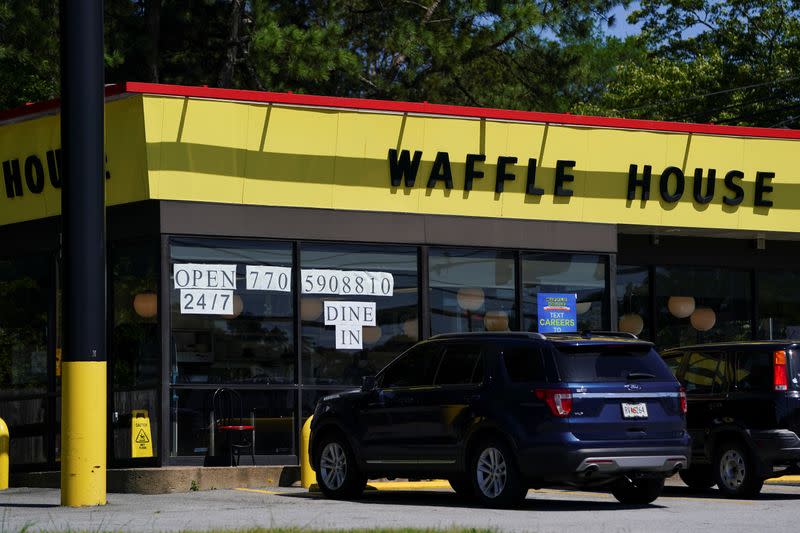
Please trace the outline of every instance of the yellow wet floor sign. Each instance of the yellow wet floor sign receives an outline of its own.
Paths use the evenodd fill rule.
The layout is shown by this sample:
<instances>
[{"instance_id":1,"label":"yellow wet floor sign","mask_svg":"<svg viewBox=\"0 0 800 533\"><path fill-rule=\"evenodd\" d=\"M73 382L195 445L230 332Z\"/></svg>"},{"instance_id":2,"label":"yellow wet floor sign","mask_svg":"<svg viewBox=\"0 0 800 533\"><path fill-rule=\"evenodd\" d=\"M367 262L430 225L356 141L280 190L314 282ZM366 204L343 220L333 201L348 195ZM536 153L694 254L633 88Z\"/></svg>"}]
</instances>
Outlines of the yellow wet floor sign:
<instances>
[{"instance_id":1,"label":"yellow wet floor sign","mask_svg":"<svg viewBox=\"0 0 800 533\"><path fill-rule=\"evenodd\" d=\"M153 457L152 440L151 436L149 415L147 410L132 410L131 414L132 426L131 438L132 454L132 458Z\"/></svg>"}]
</instances>

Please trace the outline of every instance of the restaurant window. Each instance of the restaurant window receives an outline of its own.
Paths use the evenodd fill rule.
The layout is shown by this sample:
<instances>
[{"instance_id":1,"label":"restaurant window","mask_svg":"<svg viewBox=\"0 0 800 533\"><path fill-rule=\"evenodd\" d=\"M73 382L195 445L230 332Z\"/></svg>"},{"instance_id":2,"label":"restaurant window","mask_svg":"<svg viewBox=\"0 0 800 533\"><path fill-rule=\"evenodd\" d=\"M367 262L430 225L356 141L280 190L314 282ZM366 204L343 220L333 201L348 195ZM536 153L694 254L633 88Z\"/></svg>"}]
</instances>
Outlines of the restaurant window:
<instances>
[{"instance_id":1,"label":"restaurant window","mask_svg":"<svg viewBox=\"0 0 800 533\"><path fill-rule=\"evenodd\" d=\"M47 461L47 439L53 413L48 412L48 311L52 290L51 262L48 256L35 256L0 259L0 417L8 424L12 437L10 444L10 461L12 465L43 463Z\"/></svg>"},{"instance_id":2,"label":"restaurant window","mask_svg":"<svg viewBox=\"0 0 800 533\"><path fill-rule=\"evenodd\" d=\"M505 251L457 249L431 249L429 253L429 270L431 331L432 335L451 332L496 331L516 329L517 313L515 302L515 269L514 252Z\"/></svg>"},{"instance_id":3,"label":"restaurant window","mask_svg":"<svg viewBox=\"0 0 800 533\"><path fill-rule=\"evenodd\" d=\"M237 391L241 401L241 409L237 400L232 410L237 424L254 426L248 437L253 439L255 455L271 455L288 456L297 454L295 420L296 390L261 390L244 389ZM224 440L225 434L219 430L220 421L223 414L214 412L213 390L201 389L173 389L171 396L171 432L170 455L175 456L199 456L208 458L207 464L223 464L226 453ZM240 465L249 464L249 459L244 453Z\"/></svg>"},{"instance_id":4,"label":"restaurant window","mask_svg":"<svg viewBox=\"0 0 800 533\"><path fill-rule=\"evenodd\" d=\"M291 287L292 247L290 243L272 242L188 240L173 239L171 249L171 382L177 384L295 384L295 357L293 323L294 308ZM251 281L246 280L250 271Z\"/></svg>"},{"instance_id":5,"label":"restaurant window","mask_svg":"<svg viewBox=\"0 0 800 533\"><path fill-rule=\"evenodd\" d=\"M656 322L658 330L654 341L661 349L707 342L748 340L752 338L751 318L752 298L749 272L714 268L693 268L680 266L676 267L656 267L655 273L656 307L658 313Z\"/></svg>"},{"instance_id":6,"label":"restaurant window","mask_svg":"<svg viewBox=\"0 0 800 533\"><path fill-rule=\"evenodd\" d=\"M800 283L800 271L784 270L780 271L757 271L758 303L758 339L796 339L800 338Z\"/></svg>"},{"instance_id":7,"label":"restaurant window","mask_svg":"<svg viewBox=\"0 0 800 533\"><path fill-rule=\"evenodd\" d=\"M604 318L607 311L605 307L606 285L606 257L597 255L550 253L523 253L522 258L523 312L523 330L528 331L538 331L537 294L542 293L575 293L576 299L577 331L603 329Z\"/></svg>"},{"instance_id":8,"label":"restaurant window","mask_svg":"<svg viewBox=\"0 0 800 533\"><path fill-rule=\"evenodd\" d=\"M158 454L159 431L158 394L160 387L161 350L158 317L159 252L157 239L128 242L113 242L109 251L111 288L110 303L112 325L110 341L109 363L111 368L113 401L111 420L114 459L130 459L132 455L132 415L149 417L151 432L151 448L154 456Z\"/></svg>"},{"instance_id":9,"label":"restaurant window","mask_svg":"<svg viewBox=\"0 0 800 533\"><path fill-rule=\"evenodd\" d=\"M170 437L169 448L171 456L204 456L204 464L223 464L227 453L222 447L229 434L222 431L221 412L215 412L214 395L219 389L229 389L234 411L223 416L238 418L242 426L251 426L255 456L296 455L296 354L294 328L293 245L287 242L222 239L172 238L170 250L170 382Z\"/></svg>"},{"instance_id":10,"label":"restaurant window","mask_svg":"<svg viewBox=\"0 0 800 533\"><path fill-rule=\"evenodd\" d=\"M644 339L652 339L652 324L650 315L649 267L618 265L616 275L616 292L618 317L617 330L632 333Z\"/></svg>"},{"instance_id":11,"label":"restaurant window","mask_svg":"<svg viewBox=\"0 0 800 533\"><path fill-rule=\"evenodd\" d=\"M416 248L349 244L303 243L301 249L301 291L300 314L302 322L302 352L303 383L307 385L335 386L360 384L362 376L375 374L393 359L417 341L419 336L418 308L419 302L417 266L418 258ZM360 323L364 317L338 315L339 311L350 314L353 309L366 309L368 322Z\"/></svg>"}]
</instances>

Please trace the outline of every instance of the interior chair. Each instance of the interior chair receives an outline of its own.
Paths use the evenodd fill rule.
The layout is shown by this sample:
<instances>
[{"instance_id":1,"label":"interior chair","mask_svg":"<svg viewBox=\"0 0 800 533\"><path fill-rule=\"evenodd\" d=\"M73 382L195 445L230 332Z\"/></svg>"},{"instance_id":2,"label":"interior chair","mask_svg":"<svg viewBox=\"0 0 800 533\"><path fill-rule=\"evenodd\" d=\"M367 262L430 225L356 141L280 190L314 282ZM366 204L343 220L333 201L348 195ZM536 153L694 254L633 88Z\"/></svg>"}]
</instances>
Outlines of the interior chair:
<instances>
[{"instance_id":1,"label":"interior chair","mask_svg":"<svg viewBox=\"0 0 800 533\"><path fill-rule=\"evenodd\" d=\"M226 436L228 458L230 466L239 466L242 453L249 453L253 465L255 465L254 445L255 441L255 424L252 412L246 424L243 415L243 404L241 396L237 391L225 388L218 388L213 395L212 402L213 414L212 418L215 425L215 431Z\"/></svg>"}]
</instances>

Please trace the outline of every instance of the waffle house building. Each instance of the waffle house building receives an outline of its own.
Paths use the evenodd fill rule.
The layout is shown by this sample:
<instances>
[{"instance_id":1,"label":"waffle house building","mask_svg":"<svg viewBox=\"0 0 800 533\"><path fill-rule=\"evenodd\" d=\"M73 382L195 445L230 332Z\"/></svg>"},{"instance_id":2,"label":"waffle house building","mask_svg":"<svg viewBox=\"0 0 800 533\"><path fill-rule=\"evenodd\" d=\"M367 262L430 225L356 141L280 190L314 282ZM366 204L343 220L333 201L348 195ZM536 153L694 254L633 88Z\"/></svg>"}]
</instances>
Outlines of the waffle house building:
<instances>
[{"instance_id":1,"label":"waffle house building","mask_svg":"<svg viewBox=\"0 0 800 533\"><path fill-rule=\"evenodd\" d=\"M800 135L799 131L686 124L326 97L130 83L108 87L106 106L108 405L108 460L111 467L207 464L214 440L213 394L220 388L234 389L242 397L242 417L252 422L256 464L297 464L300 427L320 396L355 386L417 340L443 332L496 330L617 329L633 332L663 348L708 341L800 337ZM0 113L0 415L11 426L11 468L21 470L59 468L61 312L60 132L58 103L41 103ZM141 418L149 423L145 446L134 428Z\"/></svg>"}]
</instances>

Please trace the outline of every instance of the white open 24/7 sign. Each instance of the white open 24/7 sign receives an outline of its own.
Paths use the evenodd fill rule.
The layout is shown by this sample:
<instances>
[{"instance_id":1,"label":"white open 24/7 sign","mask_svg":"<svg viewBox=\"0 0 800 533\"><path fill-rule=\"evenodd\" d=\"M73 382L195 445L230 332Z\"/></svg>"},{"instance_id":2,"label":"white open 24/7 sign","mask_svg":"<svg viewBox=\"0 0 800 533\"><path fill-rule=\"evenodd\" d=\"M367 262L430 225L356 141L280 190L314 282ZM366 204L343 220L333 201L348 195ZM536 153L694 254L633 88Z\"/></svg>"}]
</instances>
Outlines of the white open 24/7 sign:
<instances>
[{"instance_id":1,"label":"white open 24/7 sign","mask_svg":"<svg viewBox=\"0 0 800 533\"><path fill-rule=\"evenodd\" d=\"M223 315L233 315L233 295L236 288L236 265L186 263L174 265L173 275L174 287L180 290L180 314Z\"/></svg>"},{"instance_id":2,"label":"white open 24/7 sign","mask_svg":"<svg viewBox=\"0 0 800 533\"><path fill-rule=\"evenodd\" d=\"M180 290L180 302L179 307L181 314L224 315L234 315L234 292L237 287L237 264L182 263L174 265L173 276L174 288ZM389 272L339 270L331 269L302 269L300 278L301 294L321 294L355 296L373 296L392 297L394 289L394 276ZM336 349L361 349L363 345L363 326L376 326L376 303L353 301L324 301L324 324L336 327ZM245 265L245 287L247 291L292 292L292 268L264 265Z\"/></svg>"}]
</instances>

